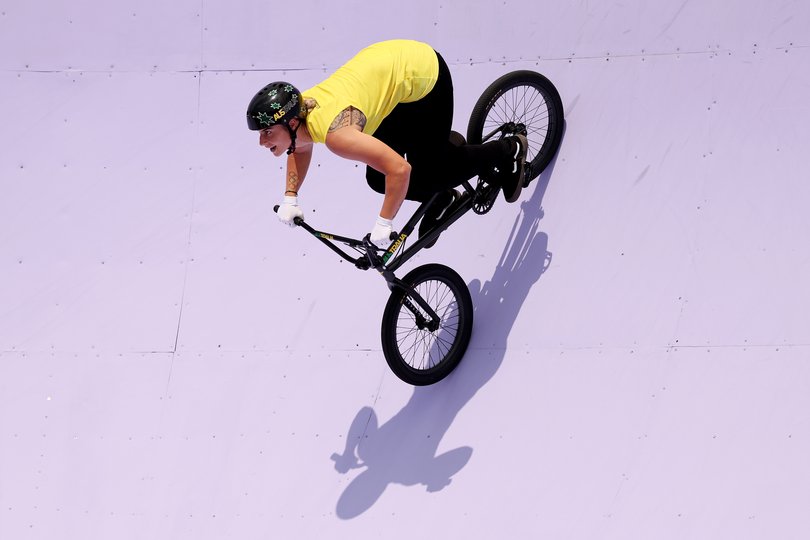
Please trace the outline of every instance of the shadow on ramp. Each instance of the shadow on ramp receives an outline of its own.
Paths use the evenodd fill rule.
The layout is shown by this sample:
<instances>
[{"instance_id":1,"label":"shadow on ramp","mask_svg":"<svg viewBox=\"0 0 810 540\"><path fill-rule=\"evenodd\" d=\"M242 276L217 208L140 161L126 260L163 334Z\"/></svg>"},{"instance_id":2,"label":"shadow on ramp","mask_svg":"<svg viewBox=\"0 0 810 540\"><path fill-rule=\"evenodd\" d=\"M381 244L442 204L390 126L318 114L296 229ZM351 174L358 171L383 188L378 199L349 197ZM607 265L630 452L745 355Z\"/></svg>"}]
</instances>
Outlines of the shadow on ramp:
<instances>
[{"instance_id":1,"label":"shadow on ramp","mask_svg":"<svg viewBox=\"0 0 810 540\"><path fill-rule=\"evenodd\" d=\"M542 202L554 165L554 160L537 180L531 198L520 204L520 212L515 220L509 239L491 279L482 284L474 279L469 285L475 309L475 323L472 340L461 364L450 376L433 386L416 387L408 403L388 421L380 425L373 407L363 407L356 415L349 429L343 454L332 454L337 472L346 474L353 469L364 469L349 484L337 502L336 515L343 520L355 518L371 508L391 483L409 486L424 485L428 492L436 492L449 485L453 476L467 464L474 450L466 445L438 455L438 446L460 411L495 374L503 361L507 347L508 337L531 287L549 267L551 260L547 235L539 230L539 223L543 216Z\"/></svg>"}]
</instances>

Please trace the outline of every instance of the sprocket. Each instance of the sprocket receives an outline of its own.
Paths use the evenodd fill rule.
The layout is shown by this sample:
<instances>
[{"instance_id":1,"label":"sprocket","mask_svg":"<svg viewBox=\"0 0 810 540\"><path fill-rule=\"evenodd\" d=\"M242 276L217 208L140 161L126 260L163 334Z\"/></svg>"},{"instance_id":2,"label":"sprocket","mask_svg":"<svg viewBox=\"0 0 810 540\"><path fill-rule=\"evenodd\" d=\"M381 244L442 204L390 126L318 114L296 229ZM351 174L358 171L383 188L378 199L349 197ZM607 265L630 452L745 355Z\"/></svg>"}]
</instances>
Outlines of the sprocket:
<instances>
[{"instance_id":1,"label":"sprocket","mask_svg":"<svg viewBox=\"0 0 810 540\"><path fill-rule=\"evenodd\" d=\"M485 181L479 177L472 203L472 210L477 214L482 215L490 211L500 191L498 186L484 182Z\"/></svg>"}]
</instances>

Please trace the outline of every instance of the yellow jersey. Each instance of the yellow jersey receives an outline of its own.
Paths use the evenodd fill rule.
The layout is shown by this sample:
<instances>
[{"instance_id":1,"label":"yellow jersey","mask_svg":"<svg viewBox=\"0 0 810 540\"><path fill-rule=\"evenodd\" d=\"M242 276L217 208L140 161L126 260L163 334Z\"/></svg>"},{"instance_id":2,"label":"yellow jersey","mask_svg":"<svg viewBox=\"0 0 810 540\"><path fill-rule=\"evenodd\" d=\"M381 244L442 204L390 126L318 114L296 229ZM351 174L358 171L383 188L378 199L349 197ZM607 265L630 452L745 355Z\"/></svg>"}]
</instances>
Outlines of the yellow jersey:
<instances>
[{"instance_id":1,"label":"yellow jersey","mask_svg":"<svg viewBox=\"0 0 810 540\"><path fill-rule=\"evenodd\" d=\"M362 132L372 135L397 104L418 101L427 95L433 88L438 78L439 68L438 58L433 48L424 43L408 40L391 40L374 44L361 51L324 81L302 93L303 99L313 99L318 104L307 114L306 125L314 142L324 143L330 126L341 111L352 106L364 113L367 122Z\"/></svg>"}]
</instances>

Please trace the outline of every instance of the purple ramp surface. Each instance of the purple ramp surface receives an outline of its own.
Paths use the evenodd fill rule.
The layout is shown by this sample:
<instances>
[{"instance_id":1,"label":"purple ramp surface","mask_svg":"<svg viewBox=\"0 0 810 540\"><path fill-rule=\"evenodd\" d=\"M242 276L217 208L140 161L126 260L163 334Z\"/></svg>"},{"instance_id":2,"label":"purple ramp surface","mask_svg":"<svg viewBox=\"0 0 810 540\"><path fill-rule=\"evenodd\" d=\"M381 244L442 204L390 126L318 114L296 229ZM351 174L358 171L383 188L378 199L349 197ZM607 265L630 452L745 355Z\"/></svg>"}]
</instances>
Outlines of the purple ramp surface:
<instances>
[{"instance_id":1,"label":"purple ramp surface","mask_svg":"<svg viewBox=\"0 0 810 540\"><path fill-rule=\"evenodd\" d=\"M807 156L810 148L810 4L790 1L561 3L544 0L287 5L256 1L107 3L91 0L80 5L9 1L0 6L0 423L0 538L17 540L346 538L805 539L810 531L810 269ZM267 82L286 79L304 88L317 83L369 42L404 37L428 41L449 62L456 94L454 128L464 134L473 104L489 83L509 71L527 69L546 74L562 94L567 131L553 164L511 205L500 199L486 216L467 215L402 269L438 262L455 268L468 284L476 313L472 341L459 369L437 385L415 388L398 380L384 363L379 324L389 290L375 272L359 272L302 231L280 225L271 210L284 194L284 159L271 156L244 124L246 102ZM364 167L317 148L300 199L311 226L361 238L374 224L382 198L365 186ZM394 222L399 229L416 206L407 202Z\"/></svg>"}]
</instances>

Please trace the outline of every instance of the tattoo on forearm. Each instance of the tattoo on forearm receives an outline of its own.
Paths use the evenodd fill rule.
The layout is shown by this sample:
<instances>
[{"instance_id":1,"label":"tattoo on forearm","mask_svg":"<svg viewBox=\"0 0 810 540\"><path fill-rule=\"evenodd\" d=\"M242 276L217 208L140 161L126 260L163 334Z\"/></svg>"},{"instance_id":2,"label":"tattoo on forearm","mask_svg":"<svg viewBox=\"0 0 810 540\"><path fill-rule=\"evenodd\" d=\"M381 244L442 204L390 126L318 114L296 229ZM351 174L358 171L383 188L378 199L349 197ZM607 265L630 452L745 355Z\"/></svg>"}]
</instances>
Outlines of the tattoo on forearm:
<instances>
[{"instance_id":1,"label":"tattoo on forearm","mask_svg":"<svg viewBox=\"0 0 810 540\"><path fill-rule=\"evenodd\" d=\"M287 191L297 191L298 185L298 181L299 179L297 173L291 171L288 176L287 183Z\"/></svg>"},{"instance_id":2,"label":"tattoo on forearm","mask_svg":"<svg viewBox=\"0 0 810 540\"><path fill-rule=\"evenodd\" d=\"M366 125L367 119L363 112L350 105L340 113L333 121L328 131L332 132L347 126L356 125L362 131Z\"/></svg>"}]
</instances>

